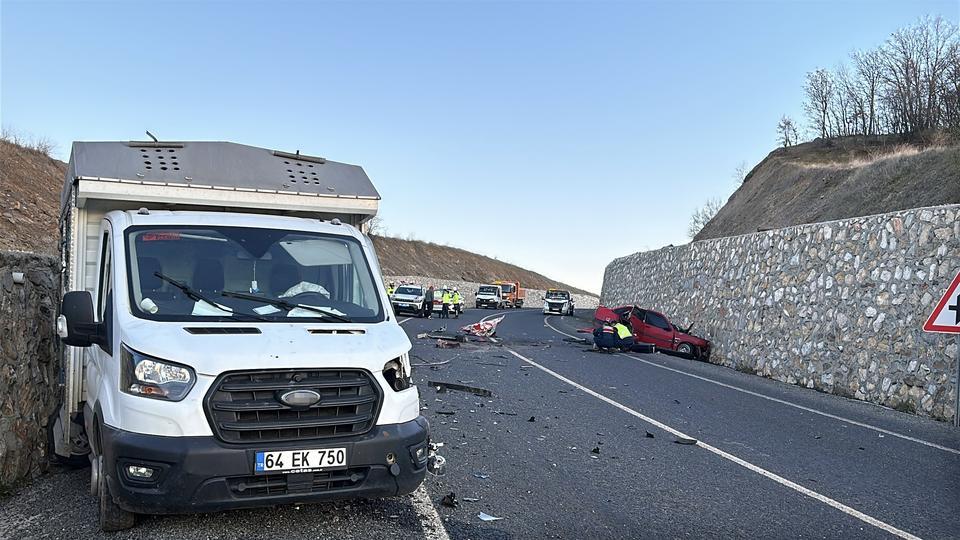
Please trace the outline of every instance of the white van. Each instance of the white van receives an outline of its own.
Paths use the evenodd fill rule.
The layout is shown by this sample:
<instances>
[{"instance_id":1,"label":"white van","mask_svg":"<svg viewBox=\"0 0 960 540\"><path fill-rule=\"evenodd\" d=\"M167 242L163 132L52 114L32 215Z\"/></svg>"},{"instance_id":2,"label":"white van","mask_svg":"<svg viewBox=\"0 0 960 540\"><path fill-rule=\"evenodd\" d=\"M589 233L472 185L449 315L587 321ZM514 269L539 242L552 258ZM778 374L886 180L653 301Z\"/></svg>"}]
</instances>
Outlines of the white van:
<instances>
[{"instance_id":1,"label":"white van","mask_svg":"<svg viewBox=\"0 0 960 540\"><path fill-rule=\"evenodd\" d=\"M115 530L133 526L135 514L196 512L338 498L396 496L414 491L424 479L428 460L429 424L420 414L418 390L411 382L410 341L398 324L386 294L373 246L359 228L376 213L379 196L361 167L224 142L74 143L63 193L62 231L65 292L57 329L65 345L63 407L54 425L54 452L63 457L90 456L92 493L99 498L101 529Z\"/></svg>"}]
</instances>

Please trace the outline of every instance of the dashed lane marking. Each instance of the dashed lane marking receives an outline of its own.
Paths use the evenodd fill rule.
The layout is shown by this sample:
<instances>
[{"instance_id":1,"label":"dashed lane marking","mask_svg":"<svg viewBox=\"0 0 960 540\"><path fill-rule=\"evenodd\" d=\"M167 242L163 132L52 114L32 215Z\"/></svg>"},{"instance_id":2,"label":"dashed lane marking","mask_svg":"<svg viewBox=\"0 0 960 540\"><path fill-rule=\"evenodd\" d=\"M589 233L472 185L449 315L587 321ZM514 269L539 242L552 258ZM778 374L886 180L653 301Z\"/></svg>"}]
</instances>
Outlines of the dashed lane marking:
<instances>
[{"instance_id":1,"label":"dashed lane marking","mask_svg":"<svg viewBox=\"0 0 960 540\"><path fill-rule=\"evenodd\" d=\"M801 494L823 503L846 514L889 533L904 539L913 540L919 540L919 537L884 522L828 497L789 480L702 441L696 441L697 446L778 483ZM643 414L559 374L505 346L506 350L519 359L535 367L559 380L627 413L671 434L679 438L690 439L695 439L672 427Z\"/></svg>"},{"instance_id":2,"label":"dashed lane marking","mask_svg":"<svg viewBox=\"0 0 960 540\"><path fill-rule=\"evenodd\" d=\"M662 369L670 371L707 382L743 393L802 410L822 416L881 433L950 453L960 455L960 450L879 427L801 405L718 381L702 376L686 372L682 370L667 366L628 354L618 353L622 356ZM549 323L549 317L545 317L544 324L559 334L573 338L577 337L559 330Z\"/></svg>"}]
</instances>

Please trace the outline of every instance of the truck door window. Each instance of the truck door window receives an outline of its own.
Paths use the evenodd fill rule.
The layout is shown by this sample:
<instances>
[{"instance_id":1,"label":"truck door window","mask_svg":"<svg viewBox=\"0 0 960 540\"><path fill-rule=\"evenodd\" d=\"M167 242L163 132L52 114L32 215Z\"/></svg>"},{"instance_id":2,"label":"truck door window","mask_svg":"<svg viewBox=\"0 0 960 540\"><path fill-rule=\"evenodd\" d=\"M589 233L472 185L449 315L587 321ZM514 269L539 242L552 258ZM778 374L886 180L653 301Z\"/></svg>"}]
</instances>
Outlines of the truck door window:
<instances>
[{"instance_id":1,"label":"truck door window","mask_svg":"<svg viewBox=\"0 0 960 540\"><path fill-rule=\"evenodd\" d=\"M100 270L98 280L97 313L97 317L99 321L104 321L106 313L107 305L106 299L112 290L111 269L111 262L110 237L108 231L104 231L102 238L102 242L100 258Z\"/></svg>"}]
</instances>

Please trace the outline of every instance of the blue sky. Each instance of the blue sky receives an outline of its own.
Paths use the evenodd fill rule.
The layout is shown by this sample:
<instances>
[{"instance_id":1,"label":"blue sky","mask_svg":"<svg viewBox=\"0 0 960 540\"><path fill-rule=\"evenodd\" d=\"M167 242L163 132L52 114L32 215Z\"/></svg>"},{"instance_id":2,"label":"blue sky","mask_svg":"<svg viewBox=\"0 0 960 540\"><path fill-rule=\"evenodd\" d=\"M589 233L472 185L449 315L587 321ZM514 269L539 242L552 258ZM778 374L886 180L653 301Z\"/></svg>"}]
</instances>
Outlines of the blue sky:
<instances>
[{"instance_id":1,"label":"blue sky","mask_svg":"<svg viewBox=\"0 0 960 540\"><path fill-rule=\"evenodd\" d=\"M893 31L929 13L958 21L958 1L728 2L343 2L55 2L3 0L0 6L0 112L4 126L57 142L57 156L66 161L71 140L142 140L145 128L168 140L226 140L317 155L364 166L383 196L381 215L390 234L457 246L512 262L589 290L599 291L604 267L614 257L685 241L689 214L710 197L726 199L734 189L732 174L741 160L753 165L775 147L775 126L782 113L801 119L803 74L819 66L832 67L853 49L875 47Z\"/></svg>"}]
</instances>

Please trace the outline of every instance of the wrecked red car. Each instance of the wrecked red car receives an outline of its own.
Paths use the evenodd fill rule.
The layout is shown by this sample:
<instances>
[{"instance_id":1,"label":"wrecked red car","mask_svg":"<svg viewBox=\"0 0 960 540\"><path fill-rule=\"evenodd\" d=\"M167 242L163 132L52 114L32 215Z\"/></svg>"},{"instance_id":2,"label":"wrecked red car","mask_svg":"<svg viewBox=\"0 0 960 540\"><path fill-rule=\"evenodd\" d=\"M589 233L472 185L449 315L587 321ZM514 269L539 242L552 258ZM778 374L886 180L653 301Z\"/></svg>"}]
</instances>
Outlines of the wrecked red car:
<instances>
[{"instance_id":1,"label":"wrecked red car","mask_svg":"<svg viewBox=\"0 0 960 540\"><path fill-rule=\"evenodd\" d=\"M653 344L657 349L676 353L693 358L708 359L711 351L711 344L709 340L690 334L691 325L684 329L672 324L664 314L655 311L634 306L623 306L612 308L601 306L595 312L594 317L595 325L610 318L614 318L626 321L629 327L633 330L634 336L638 342Z\"/></svg>"}]
</instances>

